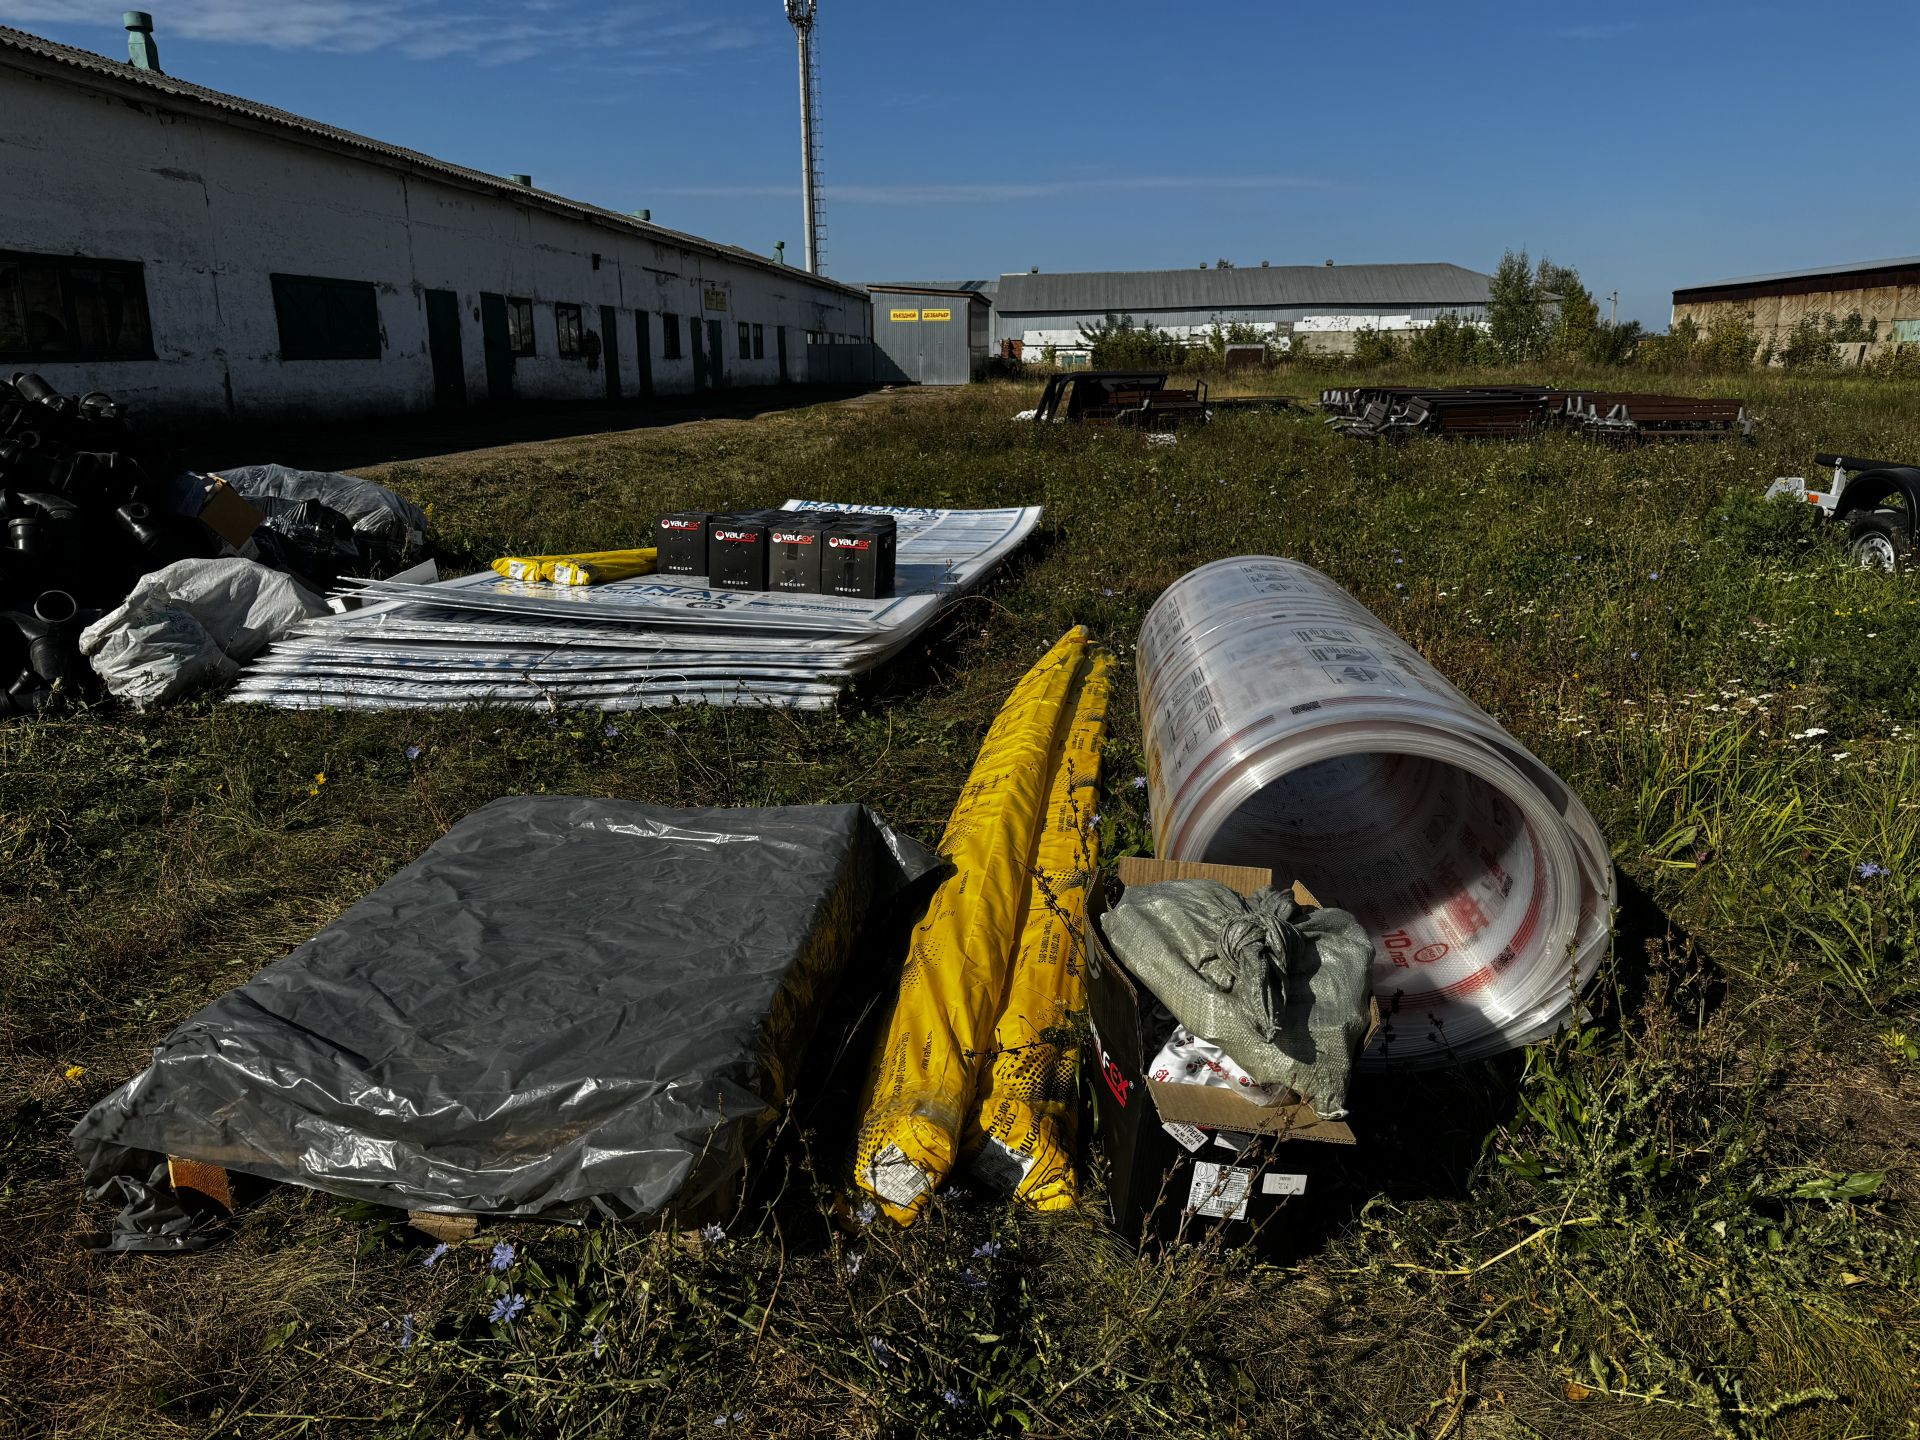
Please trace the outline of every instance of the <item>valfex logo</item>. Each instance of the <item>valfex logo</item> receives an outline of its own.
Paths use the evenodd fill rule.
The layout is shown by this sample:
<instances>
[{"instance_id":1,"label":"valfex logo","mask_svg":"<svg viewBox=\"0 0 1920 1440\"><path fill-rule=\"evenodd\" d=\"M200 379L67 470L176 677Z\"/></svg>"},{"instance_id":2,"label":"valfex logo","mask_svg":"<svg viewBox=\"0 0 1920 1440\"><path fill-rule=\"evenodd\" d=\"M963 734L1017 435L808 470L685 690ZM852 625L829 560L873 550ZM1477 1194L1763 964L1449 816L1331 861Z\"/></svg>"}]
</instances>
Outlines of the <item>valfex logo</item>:
<instances>
[{"instance_id":1,"label":"valfex logo","mask_svg":"<svg viewBox=\"0 0 1920 1440\"><path fill-rule=\"evenodd\" d=\"M1103 1077L1109 1089L1119 1104L1124 1107L1129 1103L1130 1082L1123 1072L1102 1047L1100 1053Z\"/></svg>"},{"instance_id":2,"label":"valfex logo","mask_svg":"<svg viewBox=\"0 0 1920 1440\"><path fill-rule=\"evenodd\" d=\"M864 551L870 548L871 542L867 540L850 537L830 536L827 541L829 548Z\"/></svg>"},{"instance_id":3,"label":"valfex logo","mask_svg":"<svg viewBox=\"0 0 1920 1440\"><path fill-rule=\"evenodd\" d=\"M754 543L760 538L755 532L734 530L716 530L713 537L721 542L736 543Z\"/></svg>"}]
</instances>

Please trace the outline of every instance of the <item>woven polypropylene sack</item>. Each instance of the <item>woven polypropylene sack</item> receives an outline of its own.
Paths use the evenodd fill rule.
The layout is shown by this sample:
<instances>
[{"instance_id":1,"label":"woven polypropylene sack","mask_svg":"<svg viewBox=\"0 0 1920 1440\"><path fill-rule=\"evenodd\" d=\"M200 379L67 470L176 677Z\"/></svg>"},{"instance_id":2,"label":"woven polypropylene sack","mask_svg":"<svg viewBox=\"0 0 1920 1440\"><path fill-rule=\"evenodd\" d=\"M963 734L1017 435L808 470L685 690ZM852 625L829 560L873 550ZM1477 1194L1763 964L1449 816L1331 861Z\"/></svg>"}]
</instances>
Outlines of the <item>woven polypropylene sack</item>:
<instances>
[{"instance_id":1,"label":"woven polypropylene sack","mask_svg":"<svg viewBox=\"0 0 1920 1440\"><path fill-rule=\"evenodd\" d=\"M1105 742L1112 656L1096 650L1081 677L1068 725L1054 751L1047 811L1029 882L1029 898L1006 1000L996 1026L993 1058L962 1147L977 1179L1038 1209L1070 1209L1075 1197L1073 1154L1078 1045L1072 1018L1085 1011L1085 917L1088 892L1099 863L1096 815L1100 764Z\"/></svg>"},{"instance_id":2,"label":"woven polypropylene sack","mask_svg":"<svg viewBox=\"0 0 1920 1440\"><path fill-rule=\"evenodd\" d=\"M1323 1119L1342 1118L1352 1058L1366 1027L1373 946L1359 922L1345 910L1300 907L1290 893L1269 888L1247 899L1214 879L1171 880L1129 888L1105 918L1102 933L1123 965L1195 1035L1220 1046L1258 1083L1283 1085L1309 1102Z\"/></svg>"},{"instance_id":3,"label":"woven polypropylene sack","mask_svg":"<svg viewBox=\"0 0 1920 1440\"><path fill-rule=\"evenodd\" d=\"M973 1105L983 1056L991 1046L1017 943L1048 783L1047 765L1088 643L1085 628L1075 626L1021 679L997 716L952 813L938 853L954 866L915 929L894 1006L867 1081L855 1162L855 1182L900 1223L909 1223L955 1164L961 1129Z\"/></svg>"}]
</instances>

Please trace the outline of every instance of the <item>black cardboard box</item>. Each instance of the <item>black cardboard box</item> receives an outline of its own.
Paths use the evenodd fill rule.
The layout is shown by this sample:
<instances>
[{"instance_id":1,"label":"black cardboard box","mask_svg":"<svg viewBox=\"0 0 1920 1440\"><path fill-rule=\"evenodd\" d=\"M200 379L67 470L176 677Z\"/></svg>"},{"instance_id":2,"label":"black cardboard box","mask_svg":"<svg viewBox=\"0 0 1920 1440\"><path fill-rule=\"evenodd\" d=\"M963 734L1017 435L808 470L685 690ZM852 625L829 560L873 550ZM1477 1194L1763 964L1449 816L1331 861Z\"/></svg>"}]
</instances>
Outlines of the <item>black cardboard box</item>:
<instances>
[{"instance_id":1,"label":"black cardboard box","mask_svg":"<svg viewBox=\"0 0 1920 1440\"><path fill-rule=\"evenodd\" d=\"M715 515L708 528L708 550L707 575L709 588L764 592L767 588L769 524L757 514Z\"/></svg>"},{"instance_id":2,"label":"black cardboard box","mask_svg":"<svg viewBox=\"0 0 1920 1440\"><path fill-rule=\"evenodd\" d=\"M816 594L821 592L822 555L827 522L816 512L785 512L771 524L769 534L769 589L775 591Z\"/></svg>"},{"instance_id":3,"label":"black cardboard box","mask_svg":"<svg viewBox=\"0 0 1920 1440\"><path fill-rule=\"evenodd\" d=\"M1147 1032L1152 999L1107 949L1100 929L1106 898L1098 886L1090 900L1087 923L1088 1040L1098 1137L1109 1162L1109 1201L1116 1227L1129 1239L1197 1238L1218 1227L1235 1243L1263 1224L1292 1196L1303 1195L1328 1158L1324 1145L1353 1145L1353 1133L1346 1123L1322 1120L1304 1103L1262 1106L1228 1090L1153 1080L1147 1072L1163 1038ZM1116 867L1121 887L1173 879L1216 878L1245 896L1273 882L1271 870L1126 857ZM1302 904L1318 903L1297 883L1293 891Z\"/></svg>"},{"instance_id":4,"label":"black cardboard box","mask_svg":"<svg viewBox=\"0 0 1920 1440\"><path fill-rule=\"evenodd\" d=\"M893 594L897 527L892 517L855 514L836 516L824 530L825 542L822 565L821 592L859 598L881 598Z\"/></svg>"},{"instance_id":5,"label":"black cardboard box","mask_svg":"<svg viewBox=\"0 0 1920 1440\"><path fill-rule=\"evenodd\" d=\"M707 530L711 517L708 512L686 511L661 516L656 523L656 572L665 575L705 575L707 562Z\"/></svg>"}]
</instances>

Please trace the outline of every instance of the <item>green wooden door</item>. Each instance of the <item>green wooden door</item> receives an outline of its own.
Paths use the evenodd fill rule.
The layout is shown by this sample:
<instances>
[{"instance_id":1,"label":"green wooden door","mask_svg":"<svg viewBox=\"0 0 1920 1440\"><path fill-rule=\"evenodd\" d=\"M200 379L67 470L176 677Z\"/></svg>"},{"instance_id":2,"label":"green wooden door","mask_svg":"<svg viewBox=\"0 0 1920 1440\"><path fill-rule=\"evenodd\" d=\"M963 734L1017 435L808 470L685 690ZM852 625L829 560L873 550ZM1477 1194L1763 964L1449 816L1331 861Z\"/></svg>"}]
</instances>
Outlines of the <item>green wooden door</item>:
<instances>
[{"instance_id":1,"label":"green wooden door","mask_svg":"<svg viewBox=\"0 0 1920 1440\"><path fill-rule=\"evenodd\" d=\"M512 399L514 361L504 296L483 292L480 297L483 334L483 349L487 381L488 400L495 403L504 403Z\"/></svg>"}]
</instances>

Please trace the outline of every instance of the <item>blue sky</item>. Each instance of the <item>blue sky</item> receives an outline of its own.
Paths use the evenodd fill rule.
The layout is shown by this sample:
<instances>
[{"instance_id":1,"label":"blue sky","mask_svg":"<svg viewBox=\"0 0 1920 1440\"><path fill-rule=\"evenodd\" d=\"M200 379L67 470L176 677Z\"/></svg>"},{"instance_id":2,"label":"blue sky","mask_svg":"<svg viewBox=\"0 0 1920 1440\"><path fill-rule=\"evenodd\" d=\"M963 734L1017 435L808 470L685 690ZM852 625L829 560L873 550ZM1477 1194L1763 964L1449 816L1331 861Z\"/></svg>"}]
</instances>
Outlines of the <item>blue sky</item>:
<instances>
[{"instance_id":1,"label":"blue sky","mask_svg":"<svg viewBox=\"0 0 1920 1440\"><path fill-rule=\"evenodd\" d=\"M1509 245L1575 265L1599 295L1618 289L1621 315L1664 328L1671 288L1739 275L1920 252L1920 191L1911 154L1915 102L1873 59L1913 53L1920 29L1917 4L1621 3L1581 6L1246 3L1001 3L941 7L904 0L819 0L828 273L846 279L969 278L1007 271L1184 267L1223 256L1243 264L1445 260L1489 271ZM495 173L531 172L540 186L755 250L801 252L794 44L777 0L476 0L147 0L169 72ZM121 0L0 0L0 22L124 57Z\"/></svg>"}]
</instances>

